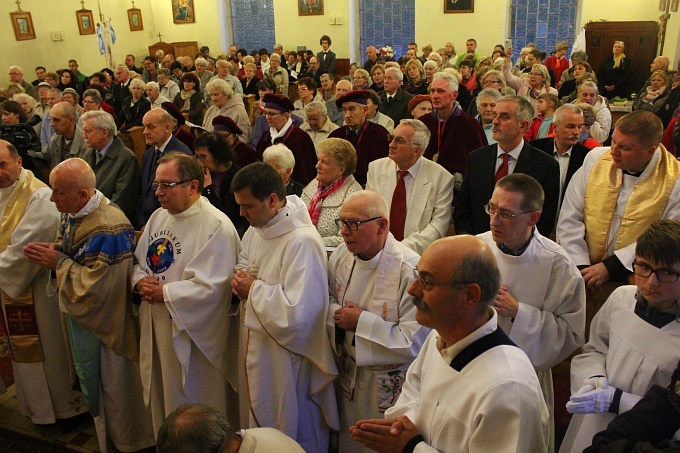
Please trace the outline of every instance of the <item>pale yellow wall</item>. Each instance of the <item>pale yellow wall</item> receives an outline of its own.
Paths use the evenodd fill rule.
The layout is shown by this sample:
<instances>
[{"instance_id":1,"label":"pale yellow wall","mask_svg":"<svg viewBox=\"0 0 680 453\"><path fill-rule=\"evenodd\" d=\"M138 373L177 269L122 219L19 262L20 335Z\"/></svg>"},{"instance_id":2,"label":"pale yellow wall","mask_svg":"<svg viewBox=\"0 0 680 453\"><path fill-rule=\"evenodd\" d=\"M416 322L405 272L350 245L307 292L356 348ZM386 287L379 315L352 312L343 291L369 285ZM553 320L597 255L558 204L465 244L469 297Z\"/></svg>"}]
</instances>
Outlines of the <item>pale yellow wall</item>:
<instances>
[{"instance_id":1,"label":"pale yellow wall","mask_svg":"<svg viewBox=\"0 0 680 453\"><path fill-rule=\"evenodd\" d=\"M294 50L299 46L305 46L316 53L321 50L318 39L324 34L330 35L332 42L331 49L337 54L337 58L349 58L349 5L348 0L325 0L324 15L312 16L298 16L297 0L275 0L275 19L276 41L282 44L285 50ZM341 17L343 25L328 24L328 20L332 17Z\"/></svg>"}]
</instances>

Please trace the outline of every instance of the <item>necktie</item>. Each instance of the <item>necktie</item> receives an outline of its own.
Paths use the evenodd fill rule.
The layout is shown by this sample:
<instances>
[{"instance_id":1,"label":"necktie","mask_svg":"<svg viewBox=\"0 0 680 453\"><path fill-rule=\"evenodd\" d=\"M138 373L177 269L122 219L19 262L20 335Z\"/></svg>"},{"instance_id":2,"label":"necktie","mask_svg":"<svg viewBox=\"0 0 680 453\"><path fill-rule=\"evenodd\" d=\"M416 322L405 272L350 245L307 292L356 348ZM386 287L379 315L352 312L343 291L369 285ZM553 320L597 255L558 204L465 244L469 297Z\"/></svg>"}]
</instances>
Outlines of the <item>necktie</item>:
<instances>
[{"instance_id":1,"label":"necktie","mask_svg":"<svg viewBox=\"0 0 680 453\"><path fill-rule=\"evenodd\" d=\"M356 145L358 137L358 132L352 129L349 129L349 134L350 142L355 145Z\"/></svg>"},{"instance_id":2,"label":"necktie","mask_svg":"<svg viewBox=\"0 0 680 453\"><path fill-rule=\"evenodd\" d=\"M390 104L393 102L393 97L389 96L387 98L387 103Z\"/></svg>"},{"instance_id":3,"label":"necktie","mask_svg":"<svg viewBox=\"0 0 680 453\"><path fill-rule=\"evenodd\" d=\"M161 152L158 148L154 147L154 158L152 168L155 170L158 166L158 162L161 157Z\"/></svg>"},{"instance_id":4,"label":"necktie","mask_svg":"<svg viewBox=\"0 0 680 453\"><path fill-rule=\"evenodd\" d=\"M508 166L509 154L504 152L500 157L501 157L503 161L497 170L495 174L495 179L494 177L495 182L498 182L503 177L508 175Z\"/></svg>"},{"instance_id":5,"label":"necktie","mask_svg":"<svg viewBox=\"0 0 680 453\"><path fill-rule=\"evenodd\" d=\"M101 152L102 151L97 150L95 151L96 157L96 165L98 165L104 157Z\"/></svg>"},{"instance_id":6,"label":"necktie","mask_svg":"<svg viewBox=\"0 0 680 453\"><path fill-rule=\"evenodd\" d=\"M406 214L406 190L404 178L408 171L398 170L398 180L393 194L390 212L390 229L396 240L401 241L404 239L404 230Z\"/></svg>"}]
</instances>

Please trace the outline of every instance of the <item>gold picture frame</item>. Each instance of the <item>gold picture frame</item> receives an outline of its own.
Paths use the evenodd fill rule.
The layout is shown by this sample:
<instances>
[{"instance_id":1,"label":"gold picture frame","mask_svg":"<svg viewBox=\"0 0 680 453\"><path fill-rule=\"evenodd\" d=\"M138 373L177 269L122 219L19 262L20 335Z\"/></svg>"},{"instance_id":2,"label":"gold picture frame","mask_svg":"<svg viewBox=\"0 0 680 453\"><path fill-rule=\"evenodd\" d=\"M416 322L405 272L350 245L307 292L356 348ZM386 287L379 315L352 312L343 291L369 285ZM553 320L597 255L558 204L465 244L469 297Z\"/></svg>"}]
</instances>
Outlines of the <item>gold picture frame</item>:
<instances>
[{"instance_id":1,"label":"gold picture frame","mask_svg":"<svg viewBox=\"0 0 680 453\"><path fill-rule=\"evenodd\" d=\"M143 23L141 10L137 8L132 8L127 10L129 23L131 31L139 31L143 30Z\"/></svg>"},{"instance_id":2,"label":"gold picture frame","mask_svg":"<svg viewBox=\"0 0 680 453\"><path fill-rule=\"evenodd\" d=\"M298 0L298 15L301 16L324 15L324 0Z\"/></svg>"},{"instance_id":3,"label":"gold picture frame","mask_svg":"<svg viewBox=\"0 0 680 453\"><path fill-rule=\"evenodd\" d=\"M35 31L32 19L31 13L26 11L19 11L15 12L11 12L10 14L16 40L18 41L36 39Z\"/></svg>"},{"instance_id":4,"label":"gold picture frame","mask_svg":"<svg viewBox=\"0 0 680 453\"><path fill-rule=\"evenodd\" d=\"M88 35L96 33L96 25L94 21L93 12L90 10L83 9L76 11L77 18L79 31L80 35Z\"/></svg>"},{"instance_id":5,"label":"gold picture frame","mask_svg":"<svg viewBox=\"0 0 680 453\"><path fill-rule=\"evenodd\" d=\"M172 10L173 22L176 24L180 24L195 23L195 15L194 0L171 0L172 4Z\"/></svg>"},{"instance_id":6,"label":"gold picture frame","mask_svg":"<svg viewBox=\"0 0 680 453\"><path fill-rule=\"evenodd\" d=\"M444 0L444 13L474 13L474 0Z\"/></svg>"}]
</instances>

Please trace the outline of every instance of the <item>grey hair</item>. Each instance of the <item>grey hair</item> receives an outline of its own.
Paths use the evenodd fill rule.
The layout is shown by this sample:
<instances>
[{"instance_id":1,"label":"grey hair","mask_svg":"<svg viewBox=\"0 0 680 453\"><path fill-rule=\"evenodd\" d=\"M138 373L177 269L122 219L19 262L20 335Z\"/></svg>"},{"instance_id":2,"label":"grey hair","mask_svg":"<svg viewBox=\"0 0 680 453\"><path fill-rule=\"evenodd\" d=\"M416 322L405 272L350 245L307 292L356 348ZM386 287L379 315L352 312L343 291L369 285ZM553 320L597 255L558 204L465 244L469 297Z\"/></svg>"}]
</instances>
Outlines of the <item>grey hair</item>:
<instances>
[{"instance_id":1,"label":"grey hair","mask_svg":"<svg viewBox=\"0 0 680 453\"><path fill-rule=\"evenodd\" d=\"M502 97L501 93L499 91L492 88L488 88L481 90L476 97L476 103L478 110L481 100L481 98L490 97L491 97L496 101Z\"/></svg>"},{"instance_id":2,"label":"grey hair","mask_svg":"<svg viewBox=\"0 0 680 453\"><path fill-rule=\"evenodd\" d=\"M428 127L421 121L417 119L403 119L400 121L400 125L406 125L411 127L415 130L412 138L412 142L416 145L421 147L423 152L428 146L430 140L431 134Z\"/></svg>"},{"instance_id":3,"label":"grey hair","mask_svg":"<svg viewBox=\"0 0 680 453\"><path fill-rule=\"evenodd\" d=\"M267 147L262 156L264 163L275 162L279 168L286 170L295 168L295 159L291 150L283 144L280 143Z\"/></svg>"},{"instance_id":4,"label":"grey hair","mask_svg":"<svg viewBox=\"0 0 680 453\"><path fill-rule=\"evenodd\" d=\"M431 52L429 56L428 55L428 60L436 61L439 66L441 66L442 62L442 57L436 52Z\"/></svg>"},{"instance_id":5,"label":"grey hair","mask_svg":"<svg viewBox=\"0 0 680 453\"><path fill-rule=\"evenodd\" d=\"M281 55L277 54L279 53L274 52L269 57L270 60L274 60L280 62L281 62Z\"/></svg>"},{"instance_id":6,"label":"grey hair","mask_svg":"<svg viewBox=\"0 0 680 453\"><path fill-rule=\"evenodd\" d=\"M501 102L511 102L515 104L516 108L516 114L517 118L521 121L525 121L530 124L535 114L533 105L526 99L522 97L514 95L510 96L503 96L496 101L497 105Z\"/></svg>"},{"instance_id":7,"label":"grey hair","mask_svg":"<svg viewBox=\"0 0 680 453\"><path fill-rule=\"evenodd\" d=\"M560 124L562 121L562 116L567 112L575 114L583 114L581 108L576 105L572 104L564 104L557 109L554 114L553 122L556 124Z\"/></svg>"},{"instance_id":8,"label":"grey hair","mask_svg":"<svg viewBox=\"0 0 680 453\"><path fill-rule=\"evenodd\" d=\"M153 81L151 81L146 84L145 89L149 89L149 88L153 89L157 91L160 89L158 83Z\"/></svg>"},{"instance_id":9,"label":"grey hair","mask_svg":"<svg viewBox=\"0 0 680 453\"><path fill-rule=\"evenodd\" d=\"M209 92L213 88L215 88L222 92L227 98L231 98L233 95L233 90L231 86L225 81L219 78L212 78L206 85L205 89Z\"/></svg>"},{"instance_id":10,"label":"grey hair","mask_svg":"<svg viewBox=\"0 0 680 453\"><path fill-rule=\"evenodd\" d=\"M447 81L449 85L450 90L453 92L458 91L459 84L458 80L455 75L449 73L443 72L438 72L433 75L433 82L436 80L442 79Z\"/></svg>"},{"instance_id":11,"label":"grey hair","mask_svg":"<svg viewBox=\"0 0 680 453\"><path fill-rule=\"evenodd\" d=\"M495 299L500 288L501 276L499 269L492 254L480 253L469 253L458 262L451 278L452 281L468 282L477 284L480 288L481 292L480 297L480 305L483 310L487 310L491 305Z\"/></svg>"},{"instance_id":12,"label":"grey hair","mask_svg":"<svg viewBox=\"0 0 680 453\"><path fill-rule=\"evenodd\" d=\"M89 119L93 119L93 124L95 129L99 130L108 129L108 137L115 137L117 133L117 129L114 118L107 112L98 110L96 111L89 111L82 114L80 118L81 124L85 124L83 122Z\"/></svg>"},{"instance_id":13,"label":"grey hair","mask_svg":"<svg viewBox=\"0 0 680 453\"><path fill-rule=\"evenodd\" d=\"M194 60L194 65L197 66L202 66L207 68L208 64L208 62L203 57L199 57Z\"/></svg>"},{"instance_id":14,"label":"grey hair","mask_svg":"<svg viewBox=\"0 0 680 453\"><path fill-rule=\"evenodd\" d=\"M100 104L102 99L101 94L97 89L87 89L83 94L83 99L85 99L85 97L90 97L98 104Z\"/></svg>"},{"instance_id":15,"label":"grey hair","mask_svg":"<svg viewBox=\"0 0 680 453\"><path fill-rule=\"evenodd\" d=\"M171 76L171 72L170 69L163 67L164 68L159 68L157 72L157 75L162 75L169 78Z\"/></svg>"},{"instance_id":16,"label":"grey hair","mask_svg":"<svg viewBox=\"0 0 680 453\"><path fill-rule=\"evenodd\" d=\"M382 195L370 190L363 190L354 192L346 196L343 204L355 199L360 198L364 199L362 211L364 215L368 216L370 218L377 217L381 217L389 220L389 209L386 201Z\"/></svg>"},{"instance_id":17,"label":"grey hair","mask_svg":"<svg viewBox=\"0 0 680 453\"><path fill-rule=\"evenodd\" d=\"M319 101L314 101L310 103L305 107L305 112L309 113L310 111L314 111L320 114L321 115L326 116L327 114L327 109L324 103Z\"/></svg>"},{"instance_id":18,"label":"grey hair","mask_svg":"<svg viewBox=\"0 0 680 453\"><path fill-rule=\"evenodd\" d=\"M51 88L48 92L48 93L52 93L57 95L58 99L62 99L63 97L63 93L60 89L56 88Z\"/></svg>"},{"instance_id":19,"label":"grey hair","mask_svg":"<svg viewBox=\"0 0 680 453\"><path fill-rule=\"evenodd\" d=\"M24 100L30 104L32 110L33 109L37 106L37 101L31 96L25 93L18 93L13 96L13 100L18 102L23 99Z\"/></svg>"},{"instance_id":20,"label":"grey hair","mask_svg":"<svg viewBox=\"0 0 680 453\"><path fill-rule=\"evenodd\" d=\"M171 413L159 429L157 451L161 453L218 453L222 451L227 451L231 444L234 434L226 417L216 410L208 406L200 404L186 404L180 406Z\"/></svg>"},{"instance_id":21,"label":"grey hair","mask_svg":"<svg viewBox=\"0 0 680 453\"><path fill-rule=\"evenodd\" d=\"M130 71L128 67L124 65L118 65L116 69L120 69L125 73L129 75L130 73Z\"/></svg>"},{"instance_id":22,"label":"grey hair","mask_svg":"<svg viewBox=\"0 0 680 453\"><path fill-rule=\"evenodd\" d=\"M582 83L578 86L578 92L579 94L584 87L593 88L598 96L599 94L599 89L596 83L592 81L589 80Z\"/></svg>"},{"instance_id":23,"label":"grey hair","mask_svg":"<svg viewBox=\"0 0 680 453\"><path fill-rule=\"evenodd\" d=\"M398 80L403 81L403 74L400 69L390 67L385 69L385 74L392 74L396 76Z\"/></svg>"},{"instance_id":24,"label":"grey hair","mask_svg":"<svg viewBox=\"0 0 680 453\"><path fill-rule=\"evenodd\" d=\"M577 50L572 53L571 58L572 62L575 61L582 61L587 62L588 60L588 56L586 52L582 50Z\"/></svg>"},{"instance_id":25,"label":"grey hair","mask_svg":"<svg viewBox=\"0 0 680 453\"><path fill-rule=\"evenodd\" d=\"M131 87L129 88L136 87L140 87L140 88L144 89L145 85L144 81L140 79L132 79L132 80L129 85Z\"/></svg>"},{"instance_id":26,"label":"grey hair","mask_svg":"<svg viewBox=\"0 0 680 453\"><path fill-rule=\"evenodd\" d=\"M428 59L423 65L423 68L432 66L433 68L433 69L437 70L438 68L438 66L436 62L432 60Z\"/></svg>"}]
</instances>

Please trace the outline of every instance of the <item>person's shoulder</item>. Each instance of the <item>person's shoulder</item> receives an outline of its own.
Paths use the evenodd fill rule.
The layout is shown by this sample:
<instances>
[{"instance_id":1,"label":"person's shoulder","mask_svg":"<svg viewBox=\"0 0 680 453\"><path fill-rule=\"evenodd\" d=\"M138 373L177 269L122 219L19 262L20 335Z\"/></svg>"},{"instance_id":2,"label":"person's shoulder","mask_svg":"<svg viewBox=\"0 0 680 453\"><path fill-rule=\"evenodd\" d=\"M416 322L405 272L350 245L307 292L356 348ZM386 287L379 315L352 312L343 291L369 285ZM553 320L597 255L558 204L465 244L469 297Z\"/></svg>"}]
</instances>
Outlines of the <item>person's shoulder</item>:
<instances>
[{"instance_id":1,"label":"person's shoulder","mask_svg":"<svg viewBox=\"0 0 680 453\"><path fill-rule=\"evenodd\" d=\"M192 153L188 146L182 142L173 135L168 143L165 151L173 151L180 152L186 154L191 155Z\"/></svg>"},{"instance_id":2,"label":"person's shoulder","mask_svg":"<svg viewBox=\"0 0 680 453\"><path fill-rule=\"evenodd\" d=\"M533 140L529 142L530 145L536 148L545 152L551 153L554 148L554 137L550 137L546 138L542 138ZM582 145L574 145L574 147L580 146Z\"/></svg>"},{"instance_id":3,"label":"person's shoulder","mask_svg":"<svg viewBox=\"0 0 680 453\"><path fill-rule=\"evenodd\" d=\"M490 144L492 145L487 145L476 149L471 151L468 155L468 160L484 159L490 156L495 156L497 152L498 146L497 144Z\"/></svg>"}]
</instances>

